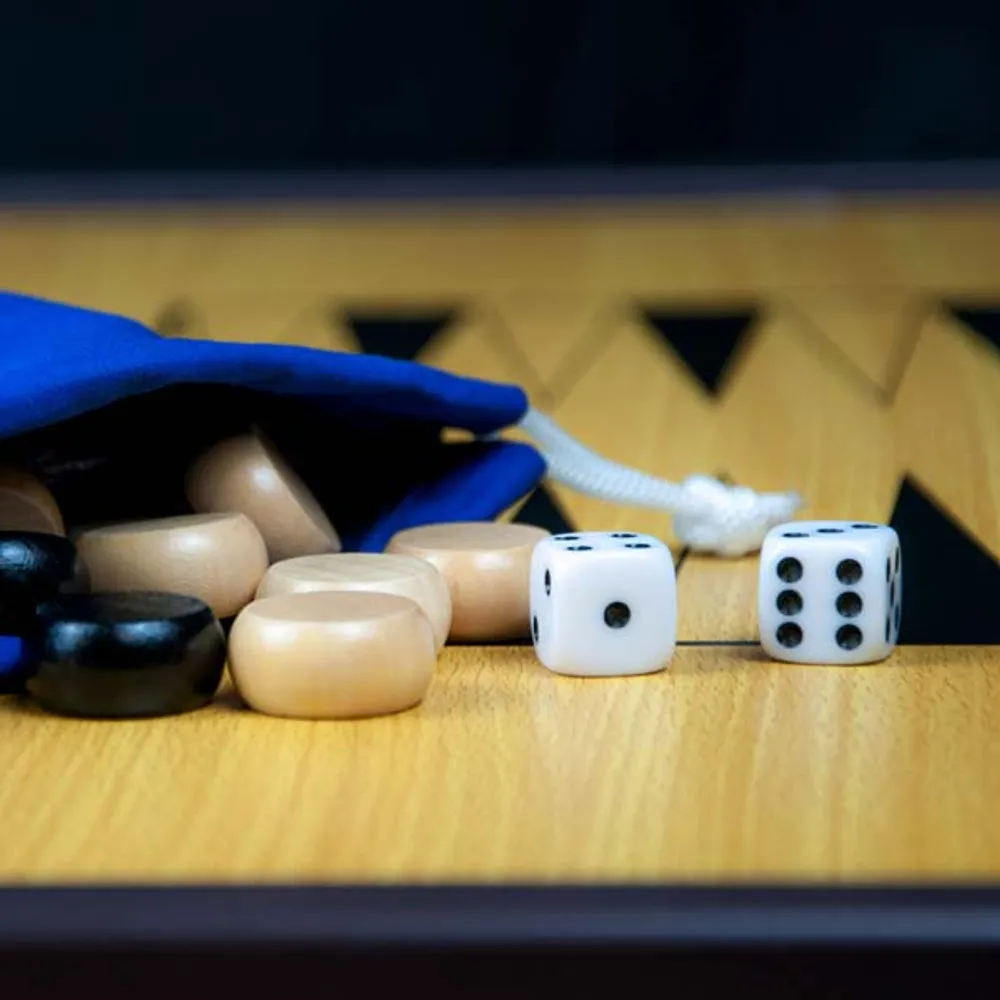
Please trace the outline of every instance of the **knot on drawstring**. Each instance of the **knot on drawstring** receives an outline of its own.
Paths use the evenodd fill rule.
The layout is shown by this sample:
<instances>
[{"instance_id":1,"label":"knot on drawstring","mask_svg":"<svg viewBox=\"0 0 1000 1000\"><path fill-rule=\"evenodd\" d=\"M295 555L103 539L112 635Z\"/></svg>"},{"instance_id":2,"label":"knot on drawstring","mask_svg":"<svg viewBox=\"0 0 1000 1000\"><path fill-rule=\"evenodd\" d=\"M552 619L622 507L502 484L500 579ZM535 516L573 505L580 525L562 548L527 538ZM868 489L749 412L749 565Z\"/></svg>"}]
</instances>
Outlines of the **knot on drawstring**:
<instances>
[{"instance_id":1,"label":"knot on drawstring","mask_svg":"<svg viewBox=\"0 0 1000 1000\"><path fill-rule=\"evenodd\" d=\"M770 529L791 519L803 502L797 493L758 493L746 486L731 486L705 475L693 475L684 480L679 486L679 498L673 510L675 533L680 541L694 551L708 552L729 556L741 556L759 550L765 536Z\"/></svg>"},{"instance_id":2,"label":"knot on drawstring","mask_svg":"<svg viewBox=\"0 0 1000 1000\"><path fill-rule=\"evenodd\" d=\"M551 419L537 410L529 409L520 423L521 428L534 439L547 464L549 476L554 480L589 496L615 503L661 509L673 513L675 531L679 540L694 551L730 556L741 556L759 550L765 536L772 527L790 520L802 504L802 498L795 492L761 494L743 486L729 485L706 475L692 475L678 485L612 461L597 454L576 440Z\"/></svg>"}]
</instances>

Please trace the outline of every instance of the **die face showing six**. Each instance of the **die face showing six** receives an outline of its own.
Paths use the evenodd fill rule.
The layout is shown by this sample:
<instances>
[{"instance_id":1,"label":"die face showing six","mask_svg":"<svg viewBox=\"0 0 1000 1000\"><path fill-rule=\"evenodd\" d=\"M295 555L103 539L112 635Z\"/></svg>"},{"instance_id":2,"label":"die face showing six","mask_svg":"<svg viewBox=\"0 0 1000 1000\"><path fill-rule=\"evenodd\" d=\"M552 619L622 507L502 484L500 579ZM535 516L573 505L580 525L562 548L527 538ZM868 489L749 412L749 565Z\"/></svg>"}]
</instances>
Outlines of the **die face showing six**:
<instances>
[{"instance_id":1,"label":"die face showing six","mask_svg":"<svg viewBox=\"0 0 1000 1000\"><path fill-rule=\"evenodd\" d=\"M876 662L889 656L898 641L902 610L902 557L898 536L892 528L867 522L837 521L803 521L780 525L768 532L761 549L758 600L758 620L762 648L773 658L789 662L825 664L858 664Z\"/></svg>"},{"instance_id":2,"label":"die face showing six","mask_svg":"<svg viewBox=\"0 0 1000 1000\"><path fill-rule=\"evenodd\" d=\"M622 676L650 673L664 669L673 655L676 639L676 576L672 555L667 546L653 536L628 532L579 532L554 536L537 544L532 555L530 590L533 639L537 655L545 667L557 673L579 676Z\"/></svg>"}]
</instances>

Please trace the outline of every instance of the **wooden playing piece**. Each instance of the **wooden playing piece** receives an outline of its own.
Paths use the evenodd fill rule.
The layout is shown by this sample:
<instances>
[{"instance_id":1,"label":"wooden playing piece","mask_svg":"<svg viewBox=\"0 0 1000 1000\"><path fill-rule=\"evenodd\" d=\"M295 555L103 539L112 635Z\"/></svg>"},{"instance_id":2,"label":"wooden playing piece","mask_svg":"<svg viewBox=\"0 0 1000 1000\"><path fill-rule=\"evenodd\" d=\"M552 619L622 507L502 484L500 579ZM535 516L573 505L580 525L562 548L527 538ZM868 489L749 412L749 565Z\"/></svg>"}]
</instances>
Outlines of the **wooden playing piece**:
<instances>
[{"instance_id":1,"label":"wooden playing piece","mask_svg":"<svg viewBox=\"0 0 1000 1000\"><path fill-rule=\"evenodd\" d=\"M253 598L256 589L268 566L267 551L261 534L247 516L235 513L190 515L101 526L81 531L76 538L77 549L89 572L91 588L95 591L163 591L190 595L202 599L219 619L234 615Z\"/></svg>"},{"instance_id":2,"label":"wooden playing piece","mask_svg":"<svg viewBox=\"0 0 1000 1000\"><path fill-rule=\"evenodd\" d=\"M0 637L4 650L0 660L0 693L22 692L36 653L37 605L60 594L80 589L83 583L78 574L79 562L73 544L64 536L46 532L0 531Z\"/></svg>"},{"instance_id":3,"label":"wooden playing piece","mask_svg":"<svg viewBox=\"0 0 1000 1000\"><path fill-rule=\"evenodd\" d=\"M425 560L406 555L381 553L341 553L332 555L305 556L280 562L270 567L257 590L258 599L283 593L326 591L369 591L394 594L410 598L418 604L430 620L439 647L445 643L450 627L452 613L451 600L447 582L435 566Z\"/></svg>"},{"instance_id":4,"label":"wooden playing piece","mask_svg":"<svg viewBox=\"0 0 1000 1000\"><path fill-rule=\"evenodd\" d=\"M240 695L256 711L277 716L318 719L343 719L395 713L417 705L424 698L433 677L438 647L431 624L416 602L400 595L351 591L278 594L250 603L237 617L229 636L229 668Z\"/></svg>"},{"instance_id":5,"label":"wooden playing piece","mask_svg":"<svg viewBox=\"0 0 1000 1000\"><path fill-rule=\"evenodd\" d=\"M526 638L530 635L529 582L532 551L538 542L550 534L543 529L528 525L487 522L461 522L425 526L404 530L393 537L386 548L389 553L405 554L426 560L438 568L448 582L452 603L452 618L449 639L458 642L494 642Z\"/></svg>"},{"instance_id":6,"label":"wooden playing piece","mask_svg":"<svg viewBox=\"0 0 1000 1000\"><path fill-rule=\"evenodd\" d=\"M77 552L72 542L64 536L45 532L11 531L0 531L0 605L31 605L48 598L73 585L78 577Z\"/></svg>"},{"instance_id":7,"label":"wooden playing piece","mask_svg":"<svg viewBox=\"0 0 1000 1000\"><path fill-rule=\"evenodd\" d=\"M0 467L0 530L17 530L65 535L65 525L58 504L50 491L38 478L25 470L15 467Z\"/></svg>"},{"instance_id":8,"label":"wooden playing piece","mask_svg":"<svg viewBox=\"0 0 1000 1000\"><path fill-rule=\"evenodd\" d=\"M26 692L46 710L64 715L112 718L160 716L192 711L212 700L225 670L226 644L220 625L206 604L191 596L163 593L131 592L78 595L58 598L39 607L39 661L26 682Z\"/></svg>"},{"instance_id":9,"label":"wooden playing piece","mask_svg":"<svg viewBox=\"0 0 1000 1000\"><path fill-rule=\"evenodd\" d=\"M310 490L270 443L257 434L251 433L220 441L193 464L186 479L187 497L194 510L203 513L240 511L254 522L264 539L272 562L304 555L339 552L341 544L338 534Z\"/></svg>"}]
</instances>

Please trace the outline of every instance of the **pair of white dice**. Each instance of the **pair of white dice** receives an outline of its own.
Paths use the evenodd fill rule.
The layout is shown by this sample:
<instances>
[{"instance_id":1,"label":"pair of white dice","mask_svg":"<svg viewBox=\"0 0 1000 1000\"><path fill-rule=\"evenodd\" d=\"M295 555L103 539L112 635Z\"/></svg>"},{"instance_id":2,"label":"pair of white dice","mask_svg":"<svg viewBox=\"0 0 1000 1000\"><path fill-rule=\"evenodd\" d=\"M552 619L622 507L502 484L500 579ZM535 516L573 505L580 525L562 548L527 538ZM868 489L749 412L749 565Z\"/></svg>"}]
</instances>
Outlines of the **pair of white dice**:
<instances>
[{"instance_id":1,"label":"pair of white dice","mask_svg":"<svg viewBox=\"0 0 1000 1000\"><path fill-rule=\"evenodd\" d=\"M530 586L531 618L534 647L541 662L553 672L579 676L627 676L665 670L675 651L677 627L676 571L671 550L654 536L628 532L581 532L551 536L536 545L532 559ZM855 664L874 662L888 657L898 641L902 600L901 555L897 533L887 526L858 522L818 521L783 524L769 531L761 548L758 596L758 625L762 648L775 659L798 663Z\"/></svg>"}]
</instances>

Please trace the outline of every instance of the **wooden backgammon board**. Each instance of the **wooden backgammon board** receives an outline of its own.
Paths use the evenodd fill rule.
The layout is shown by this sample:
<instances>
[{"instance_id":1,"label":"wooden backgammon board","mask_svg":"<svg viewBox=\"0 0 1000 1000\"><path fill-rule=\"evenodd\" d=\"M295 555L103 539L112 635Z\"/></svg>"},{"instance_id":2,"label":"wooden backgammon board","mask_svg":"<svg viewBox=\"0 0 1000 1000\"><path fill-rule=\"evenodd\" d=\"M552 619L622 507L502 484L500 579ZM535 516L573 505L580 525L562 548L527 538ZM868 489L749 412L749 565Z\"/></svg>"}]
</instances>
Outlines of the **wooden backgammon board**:
<instances>
[{"instance_id":1,"label":"wooden backgammon board","mask_svg":"<svg viewBox=\"0 0 1000 1000\"><path fill-rule=\"evenodd\" d=\"M699 471L764 490L799 490L804 517L867 520L894 526L905 551L901 643L889 660L861 668L776 664L759 649L756 615L757 558L722 559L685 552L663 512L607 504L548 481L503 516L552 531L623 530L653 533L675 549L679 614L676 657L665 674L617 679L558 678L541 668L529 643L445 646L426 700L410 713L348 723L277 720L248 711L226 686L211 706L178 718L109 722L57 718L10 698L0 700L0 880L13 886L0 908L0 940L85 946L93 937L147 947L178 939L208 946L429 945L485 950L541 943L585 950L578 972L603 948L902 945L925 950L943 941L985 944L1000 936L995 880L1000 866L1000 242L1000 202L984 194L972 198L475 201L13 206L0 224L0 283L4 288L131 315L170 337L285 343L403 357L471 376L515 383L580 441L608 457L673 481Z\"/></svg>"}]
</instances>

